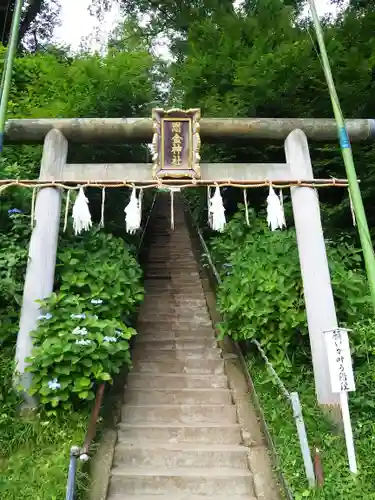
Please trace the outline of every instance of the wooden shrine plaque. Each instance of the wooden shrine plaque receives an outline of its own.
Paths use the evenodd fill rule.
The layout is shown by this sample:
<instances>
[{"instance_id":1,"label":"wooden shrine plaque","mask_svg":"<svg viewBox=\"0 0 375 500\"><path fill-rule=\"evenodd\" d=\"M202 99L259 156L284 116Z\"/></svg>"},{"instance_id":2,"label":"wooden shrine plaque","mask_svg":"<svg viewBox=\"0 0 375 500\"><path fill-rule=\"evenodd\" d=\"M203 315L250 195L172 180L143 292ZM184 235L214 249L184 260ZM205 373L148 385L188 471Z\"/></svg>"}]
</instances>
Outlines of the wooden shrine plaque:
<instances>
[{"instance_id":1,"label":"wooden shrine plaque","mask_svg":"<svg viewBox=\"0 0 375 500\"><path fill-rule=\"evenodd\" d=\"M166 111L162 109L153 109L152 113L154 134L152 146L153 150L153 178L200 178L200 138L199 131L200 109L191 109L187 110L173 109Z\"/></svg>"}]
</instances>

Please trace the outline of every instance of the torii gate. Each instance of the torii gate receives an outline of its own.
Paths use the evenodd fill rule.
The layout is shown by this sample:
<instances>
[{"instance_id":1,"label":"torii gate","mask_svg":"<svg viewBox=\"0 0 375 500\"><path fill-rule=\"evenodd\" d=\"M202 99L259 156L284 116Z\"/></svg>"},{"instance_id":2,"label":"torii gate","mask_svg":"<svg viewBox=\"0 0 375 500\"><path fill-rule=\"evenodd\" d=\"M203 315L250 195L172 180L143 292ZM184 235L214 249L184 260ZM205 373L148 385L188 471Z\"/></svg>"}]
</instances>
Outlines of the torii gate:
<instances>
[{"instance_id":1,"label":"torii gate","mask_svg":"<svg viewBox=\"0 0 375 500\"><path fill-rule=\"evenodd\" d=\"M330 119L202 119L199 123L199 109L186 114L190 121L187 126L182 124L182 139L190 140L188 149L182 148L182 164L184 153L189 161L189 172L175 172L181 165L171 155L160 164L164 143L154 135L154 144L161 155L155 155L155 164L67 164L68 142L81 143L120 143L137 141L151 143L154 132L160 133L164 118L169 117L170 125L185 115L154 110L153 119L142 118L122 119L35 119L8 120L4 137L8 143L44 143L39 182L57 181L84 184L88 181L123 181L145 183L158 176L176 177L181 176L199 179L201 184L226 180L237 181L262 181L266 179L272 182L284 181L294 183L291 194L311 347L317 399L321 406L339 406L338 394L332 394L326 354L323 343L323 331L338 327L321 221L318 197L315 188L298 186L298 180L314 180L307 139L326 141L336 140L337 136L335 121ZM30 332L36 328L39 309L36 300L49 296L53 290L61 205L61 190L50 186L40 190L37 196L35 211L35 226L31 235L16 353L17 370L21 377L21 383L26 390L30 385L30 374L25 373L25 359L31 355L32 343ZM224 141L228 138L285 140L286 163L231 164L203 163L199 165L199 128L202 139L207 142ZM364 141L375 137L375 120L371 119L347 120L347 129L352 141ZM25 395L29 404L34 405L36 401ZM171 132L170 128L164 136L168 142ZM188 134L198 134L195 138Z\"/></svg>"}]
</instances>

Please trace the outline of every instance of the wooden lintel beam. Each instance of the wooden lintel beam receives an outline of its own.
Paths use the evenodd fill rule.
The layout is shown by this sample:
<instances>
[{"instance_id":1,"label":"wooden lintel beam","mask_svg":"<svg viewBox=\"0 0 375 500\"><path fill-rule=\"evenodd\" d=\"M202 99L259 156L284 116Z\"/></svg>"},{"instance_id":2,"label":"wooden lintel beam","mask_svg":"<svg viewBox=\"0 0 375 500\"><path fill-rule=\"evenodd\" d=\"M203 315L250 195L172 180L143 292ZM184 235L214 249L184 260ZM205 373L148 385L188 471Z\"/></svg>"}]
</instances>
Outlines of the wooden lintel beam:
<instances>
[{"instance_id":1,"label":"wooden lintel beam","mask_svg":"<svg viewBox=\"0 0 375 500\"><path fill-rule=\"evenodd\" d=\"M5 143L42 143L48 132L54 128L60 130L69 141L76 143L120 143L143 142L150 143L152 139L152 120L148 118L79 118L73 119L66 118L62 119L21 119L7 120L5 134ZM202 118L201 123L201 136L203 141L210 142L228 141L232 139L249 140L254 139L285 140L289 133L295 129L302 129L310 140L330 142L337 141L337 134L335 120L331 119L300 118L302 119L290 118ZM346 122L350 138L353 142L375 140L375 119L351 119Z\"/></svg>"}]
</instances>

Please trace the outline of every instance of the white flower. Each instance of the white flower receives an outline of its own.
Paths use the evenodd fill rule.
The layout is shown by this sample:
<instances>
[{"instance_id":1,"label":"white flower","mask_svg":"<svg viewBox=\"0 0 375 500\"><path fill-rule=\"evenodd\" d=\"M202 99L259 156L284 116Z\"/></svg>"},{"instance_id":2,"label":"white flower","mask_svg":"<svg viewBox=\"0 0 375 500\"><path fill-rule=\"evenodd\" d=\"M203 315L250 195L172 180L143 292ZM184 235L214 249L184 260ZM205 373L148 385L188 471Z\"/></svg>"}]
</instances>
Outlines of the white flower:
<instances>
[{"instance_id":1,"label":"white flower","mask_svg":"<svg viewBox=\"0 0 375 500\"><path fill-rule=\"evenodd\" d=\"M98 305L103 303L103 300L101 299L92 299L91 302L91 304Z\"/></svg>"},{"instance_id":2,"label":"white flower","mask_svg":"<svg viewBox=\"0 0 375 500\"><path fill-rule=\"evenodd\" d=\"M76 340L75 344L76 343L78 345L88 345L92 343L93 342L89 339L79 339L81 340Z\"/></svg>"},{"instance_id":3,"label":"white flower","mask_svg":"<svg viewBox=\"0 0 375 500\"><path fill-rule=\"evenodd\" d=\"M84 319L86 318L86 314L82 313L80 314L71 314L71 319Z\"/></svg>"},{"instance_id":4,"label":"white flower","mask_svg":"<svg viewBox=\"0 0 375 500\"><path fill-rule=\"evenodd\" d=\"M120 329L116 328L115 330L115 334L119 336L121 336L123 333L124 332Z\"/></svg>"},{"instance_id":5,"label":"white flower","mask_svg":"<svg viewBox=\"0 0 375 500\"><path fill-rule=\"evenodd\" d=\"M53 390L55 390L60 389L61 385L56 378L48 382L48 387Z\"/></svg>"},{"instance_id":6,"label":"white flower","mask_svg":"<svg viewBox=\"0 0 375 500\"><path fill-rule=\"evenodd\" d=\"M87 335L88 332L86 328L85 327L81 328L80 327L76 327L73 331L72 334L75 335Z\"/></svg>"},{"instance_id":7,"label":"white flower","mask_svg":"<svg viewBox=\"0 0 375 500\"><path fill-rule=\"evenodd\" d=\"M116 337L105 336L104 339L104 341L109 342L115 342L117 341Z\"/></svg>"},{"instance_id":8,"label":"white flower","mask_svg":"<svg viewBox=\"0 0 375 500\"><path fill-rule=\"evenodd\" d=\"M52 314L50 313L48 313L44 315L39 315L38 318L39 321L44 319L47 320L51 319L52 318Z\"/></svg>"}]
</instances>

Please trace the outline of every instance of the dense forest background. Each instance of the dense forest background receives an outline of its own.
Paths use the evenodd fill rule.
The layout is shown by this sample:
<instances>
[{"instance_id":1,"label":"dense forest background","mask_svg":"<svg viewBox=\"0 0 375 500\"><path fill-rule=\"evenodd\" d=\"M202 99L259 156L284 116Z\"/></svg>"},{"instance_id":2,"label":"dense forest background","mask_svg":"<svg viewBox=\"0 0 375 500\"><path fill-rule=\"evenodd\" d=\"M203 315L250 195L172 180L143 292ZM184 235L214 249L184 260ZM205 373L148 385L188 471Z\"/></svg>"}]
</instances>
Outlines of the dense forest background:
<instances>
[{"instance_id":1,"label":"dense forest background","mask_svg":"<svg viewBox=\"0 0 375 500\"><path fill-rule=\"evenodd\" d=\"M122 15L101 56L83 50L74 56L67 47L52 44L54 28L59 21L59 0L31 0L25 5L19 40L19 57L16 63L8 117L150 116L151 107L174 105L201 108L203 116L234 117L332 117L331 105L316 45L314 31L306 13L306 2L287 0L244 1L236 7L228 0L163 1L151 0L121 0ZM375 102L375 42L375 3L361 0L332 0L337 7L338 15L323 19L327 46L344 114L347 118L371 118ZM204 158L209 161L266 161L283 159L282 144L250 140L247 144L231 142L214 146L204 146ZM326 230L352 232L348 197L345 191L330 190L321 192ZM375 225L371 202L374 195L372 165L374 154L371 144L354 144L354 157L371 228ZM312 144L315 176L346 177L338 144ZM147 155L147 147L96 148L93 159L126 156L144 161ZM9 34L9 23L14 2L0 2L0 23L2 27L2 41L6 44ZM115 3L110 0L93 0L91 10L99 17ZM8 148L4 157L16 159L19 152L25 153L25 147ZM30 157L28 169L38 160L37 148L26 148ZM70 151L72 156L83 160L88 150L81 148ZM237 194L229 192L228 209L234 208ZM253 192L254 202L264 200L264 193ZM161 42L168 48L160 49Z\"/></svg>"}]
</instances>

